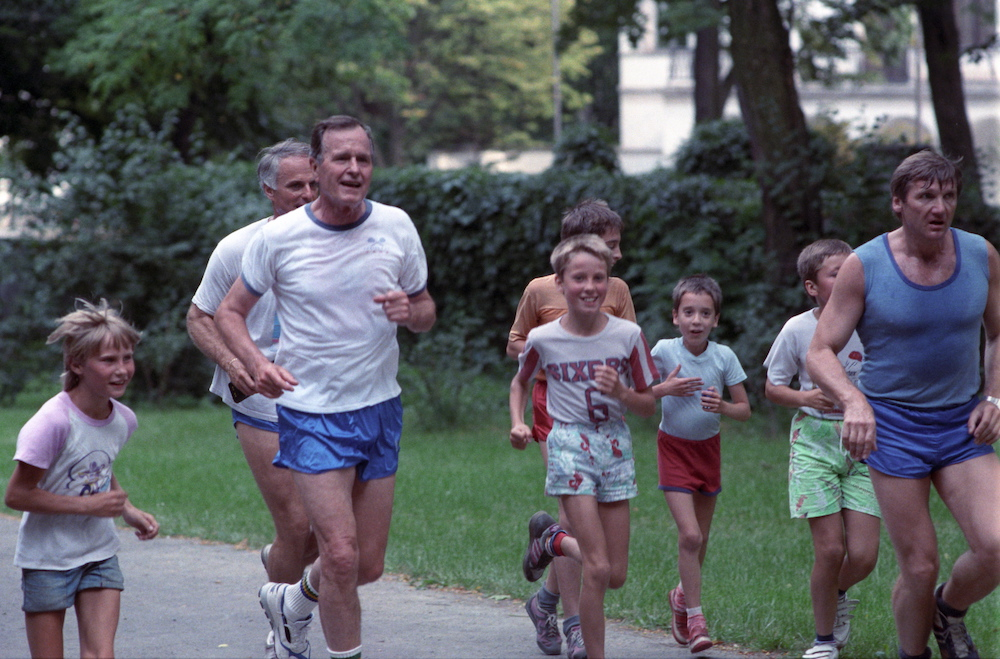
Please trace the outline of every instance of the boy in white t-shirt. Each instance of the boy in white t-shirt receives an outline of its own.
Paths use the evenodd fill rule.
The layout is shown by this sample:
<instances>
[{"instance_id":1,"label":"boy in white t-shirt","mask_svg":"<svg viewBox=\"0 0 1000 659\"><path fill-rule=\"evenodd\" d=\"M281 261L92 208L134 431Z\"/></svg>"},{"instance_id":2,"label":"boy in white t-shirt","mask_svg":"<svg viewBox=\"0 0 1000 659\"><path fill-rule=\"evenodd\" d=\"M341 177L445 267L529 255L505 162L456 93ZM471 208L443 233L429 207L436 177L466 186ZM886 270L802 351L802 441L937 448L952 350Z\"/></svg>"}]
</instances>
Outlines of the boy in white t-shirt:
<instances>
[{"instance_id":1,"label":"boy in white t-shirt","mask_svg":"<svg viewBox=\"0 0 1000 659\"><path fill-rule=\"evenodd\" d=\"M866 465L852 459L840 442L843 413L812 381L806 369L806 355L820 316L830 297L839 269L852 250L848 244L840 240L822 239L805 247L798 257L798 271L806 292L817 302L817 307L789 319L775 340L764 363L767 368L766 398L780 405L800 408L790 424L789 503L792 518L808 518L816 557L810 579L810 590L816 629L815 643L804 655L804 659L836 659L849 638L852 613L859 600L847 598L846 590L869 575L876 563L879 545L880 513ZM864 357L863 345L855 332L838 356L850 378L857 383ZM798 377L799 389L791 388L791 382Z\"/></svg>"},{"instance_id":2,"label":"boy in white t-shirt","mask_svg":"<svg viewBox=\"0 0 1000 659\"><path fill-rule=\"evenodd\" d=\"M702 565L706 555L710 529L718 495L721 490L721 455L720 416L742 421L750 419L751 409L744 383L746 375L733 351L728 347L709 340L711 330L718 326L723 295L717 282L704 273L682 278L673 289L673 320L682 337L658 341L652 351L656 367L666 378L652 388L654 395L662 400L662 416L657 439L659 484L678 530L678 570L681 583L668 594L672 615L672 632L676 641L694 653L704 652L713 646L701 605ZM723 388L728 389L731 401L723 400Z\"/></svg>"},{"instance_id":3,"label":"boy in white t-shirt","mask_svg":"<svg viewBox=\"0 0 1000 659\"><path fill-rule=\"evenodd\" d=\"M116 556L120 543L113 519L120 515L142 541L156 537L159 525L153 516L134 507L112 473L113 460L136 428L136 415L119 401L134 373L133 350L141 335L102 300L98 306L83 302L80 309L60 319L57 329L48 337L48 343L62 341L64 358L63 391L45 403L20 431L14 458L17 462L5 494L6 506L23 511L14 562L22 571L23 606L28 644L32 657L63 657L63 626L67 607L76 607L82 657L113 657L123 579Z\"/></svg>"},{"instance_id":4,"label":"boy in white t-shirt","mask_svg":"<svg viewBox=\"0 0 1000 659\"><path fill-rule=\"evenodd\" d=\"M532 439L532 428L523 421L531 382L539 370L544 370L548 379L547 407L554 424L548 436L547 495L559 497L575 537L571 537L545 512L536 513L529 523L529 542L522 564L527 580L537 582L554 556L566 556L583 564L583 584L580 597L580 629L589 659L603 659L605 647L603 602L606 589L622 587L627 575L629 535L629 500L637 495L631 435L623 419L625 410L648 417L656 411L650 385L659 378L639 325L600 311L607 294L612 255L604 241L594 234L573 236L557 245L551 259L556 282L566 299L567 313L560 318L531 330L519 359L520 367L510 387L511 444L522 451Z\"/></svg>"}]
</instances>

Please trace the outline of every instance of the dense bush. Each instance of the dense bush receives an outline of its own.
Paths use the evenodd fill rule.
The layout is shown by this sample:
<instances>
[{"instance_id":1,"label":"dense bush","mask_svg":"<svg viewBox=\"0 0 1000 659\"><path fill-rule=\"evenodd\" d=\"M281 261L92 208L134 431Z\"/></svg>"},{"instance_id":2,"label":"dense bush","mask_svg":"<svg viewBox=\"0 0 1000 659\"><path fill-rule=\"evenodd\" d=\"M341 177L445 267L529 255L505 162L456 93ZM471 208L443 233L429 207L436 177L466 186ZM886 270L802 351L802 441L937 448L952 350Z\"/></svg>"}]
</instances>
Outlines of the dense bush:
<instances>
[{"instance_id":1,"label":"dense bush","mask_svg":"<svg viewBox=\"0 0 1000 659\"><path fill-rule=\"evenodd\" d=\"M560 170L577 171L596 169L609 173L618 172L618 160L614 145L614 137L607 128L593 123L579 123L567 127L559 141L555 144L553 167Z\"/></svg>"},{"instance_id":2,"label":"dense bush","mask_svg":"<svg viewBox=\"0 0 1000 659\"><path fill-rule=\"evenodd\" d=\"M253 164L241 161L184 165L166 136L124 112L97 142L78 129L71 131L60 157L61 172L46 181L35 180L21 171L12 212L15 223L24 222L22 235L4 245L5 266L0 279L3 306L0 312L0 356L3 360L0 394L14 393L41 369L59 370L58 351L43 348L44 337L53 329L53 320L71 310L76 297L93 300L103 297L123 308L125 316L144 332L138 349L135 391L155 396L181 393L202 395L211 375L207 363L186 337L184 317L210 254L219 239L233 229L265 215L269 210L256 186Z\"/></svg>"},{"instance_id":3,"label":"dense bush","mask_svg":"<svg viewBox=\"0 0 1000 659\"><path fill-rule=\"evenodd\" d=\"M737 120L722 120L695 125L690 138L676 151L674 164L677 171L682 174L695 175L706 175L718 178L748 179L754 176L754 164L752 159L750 139L744 124Z\"/></svg>"},{"instance_id":4,"label":"dense bush","mask_svg":"<svg viewBox=\"0 0 1000 659\"><path fill-rule=\"evenodd\" d=\"M408 210L422 235L430 268L429 288L440 309L435 331L420 336L399 332L408 367L401 375L426 403L422 417L447 422L472 374L513 372L503 352L519 296L530 279L549 273L548 255L558 240L560 219L567 209L586 197L603 198L626 219L622 259L615 272L630 284L641 325L650 341L675 335L671 317L671 290L679 277L703 271L718 279L724 292L723 315L714 338L733 347L748 371L750 392L762 391L762 362L769 344L785 319L809 304L797 280L768 284L773 261L764 249L759 190L745 169L745 134L729 123L700 130L683 151L683 170L660 169L638 177L565 162L539 175L496 174L477 168L437 172L418 167L376 171L370 196ZM0 393L12 393L40 369L58 370L56 351L42 345L54 319L72 308L73 297L115 300L145 333L137 355L139 367L133 395L202 394L208 385L210 366L186 338L184 316L212 249L223 235L269 212L256 184L251 162L210 162L185 166L163 135L125 113L97 142L76 131L68 137L59 176L42 182L20 172L14 178L16 216L29 219L30 232L0 245L5 267L0 278ZM897 224L889 209L887 178L903 154L898 148L860 145L845 159L831 161L824 183L825 235L841 237L855 245ZM963 209L958 220L997 239L996 209ZM803 243L820 236L801 236Z\"/></svg>"}]
</instances>

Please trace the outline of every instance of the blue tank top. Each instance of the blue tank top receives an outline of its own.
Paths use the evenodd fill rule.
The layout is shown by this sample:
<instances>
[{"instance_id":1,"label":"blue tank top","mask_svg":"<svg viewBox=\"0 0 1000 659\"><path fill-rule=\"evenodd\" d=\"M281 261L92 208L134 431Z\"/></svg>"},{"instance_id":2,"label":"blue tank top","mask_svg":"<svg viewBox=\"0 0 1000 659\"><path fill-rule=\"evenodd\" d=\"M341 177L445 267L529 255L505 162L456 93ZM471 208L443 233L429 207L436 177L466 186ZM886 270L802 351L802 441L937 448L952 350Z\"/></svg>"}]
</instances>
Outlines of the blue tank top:
<instances>
[{"instance_id":1,"label":"blue tank top","mask_svg":"<svg viewBox=\"0 0 1000 659\"><path fill-rule=\"evenodd\" d=\"M920 286L907 279L892 256L886 233L855 249L864 269L865 309L856 329L867 353L858 385L867 396L918 408L945 407L968 402L979 390L980 334L987 297L989 273L986 243L983 237L952 228L951 232L956 250L955 270L950 278L936 286Z\"/></svg>"}]
</instances>

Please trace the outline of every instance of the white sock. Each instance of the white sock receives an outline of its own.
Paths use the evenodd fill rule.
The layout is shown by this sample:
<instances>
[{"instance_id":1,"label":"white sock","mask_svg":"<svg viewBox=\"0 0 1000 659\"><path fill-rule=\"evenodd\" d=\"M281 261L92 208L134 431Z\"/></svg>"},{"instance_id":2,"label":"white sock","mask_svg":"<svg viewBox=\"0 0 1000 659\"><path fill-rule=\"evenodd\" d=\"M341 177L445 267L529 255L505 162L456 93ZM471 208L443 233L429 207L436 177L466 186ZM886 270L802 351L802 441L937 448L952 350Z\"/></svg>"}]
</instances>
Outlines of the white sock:
<instances>
[{"instance_id":1,"label":"white sock","mask_svg":"<svg viewBox=\"0 0 1000 659\"><path fill-rule=\"evenodd\" d=\"M687 613L688 617L696 615L702 615L702 606L691 608L687 608Z\"/></svg>"},{"instance_id":2,"label":"white sock","mask_svg":"<svg viewBox=\"0 0 1000 659\"><path fill-rule=\"evenodd\" d=\"M353 649L345 651L334 651L328 648L327 649L330 659L360 659L361 655L362 646L360 645Z\"/></svg>"},{"instance_id":3,"label":"white sock","mask_svg":"<svg viewBox=\"0 0 1000 659\"><path fill-rule=\"evenodd\" d=\"M316 607L318 603L318 588L310 582L311 570L305 574L300 582L288 586L285 593L284 608L289 617L295 619L302 619L308 617Z\"/></svg>"}]
</instances>

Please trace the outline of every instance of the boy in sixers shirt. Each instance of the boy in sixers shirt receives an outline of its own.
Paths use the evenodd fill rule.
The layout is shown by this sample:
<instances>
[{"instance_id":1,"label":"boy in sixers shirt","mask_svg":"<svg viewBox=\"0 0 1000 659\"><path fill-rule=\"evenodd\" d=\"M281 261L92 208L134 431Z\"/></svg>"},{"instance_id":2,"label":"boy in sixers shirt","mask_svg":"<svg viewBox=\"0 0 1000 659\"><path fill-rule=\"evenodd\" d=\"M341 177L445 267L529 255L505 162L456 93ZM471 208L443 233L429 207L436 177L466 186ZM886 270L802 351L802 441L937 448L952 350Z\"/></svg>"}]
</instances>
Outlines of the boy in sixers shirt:
<instances>
[{"instance_id":1,"label":"boy in sixers shirt","mask_svg":"<svg viewBox=\"0 0 1000 659\"><path fill-rule=\"evenodd\" d=\"M657 409L650 387L659 377L646 341L638 325L600 311L607 293L612 253L598 236L586 234L566 239L555 248L551 260L557 283L567 302L567 315L530 331L510 390L511 442L515 449L524 449L532 438L531 427L523 421L531 381L538 370L544 369L548 379L548 410L554 422L548 440L546 495L560 498L575 534L572 538L545 512L536 513L529 522L529 542L522 562L527 580L536 582L554 556L566 556L583 564L583 583L580 599L580 626L589 659L601 659L605 656L604 595L608 588L621 588L627 576L629 533L629 500L637 495L631 435L623 419L625 410L648 417Z\"/></svg>"}]
</instances>

